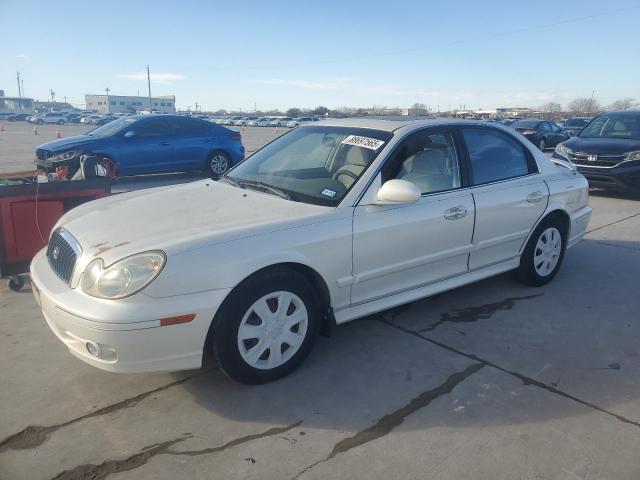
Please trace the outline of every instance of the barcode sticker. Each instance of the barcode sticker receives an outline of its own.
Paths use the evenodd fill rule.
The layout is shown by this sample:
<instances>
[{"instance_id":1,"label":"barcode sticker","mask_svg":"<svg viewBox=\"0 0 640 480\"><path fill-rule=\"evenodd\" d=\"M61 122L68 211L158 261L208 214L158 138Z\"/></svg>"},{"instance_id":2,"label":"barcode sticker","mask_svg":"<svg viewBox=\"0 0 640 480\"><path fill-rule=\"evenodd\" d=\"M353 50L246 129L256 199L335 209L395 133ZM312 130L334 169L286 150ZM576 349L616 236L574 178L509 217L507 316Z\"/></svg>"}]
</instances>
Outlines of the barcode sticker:
<instances>
[{"instance_id":1,"label":"barcode sticker","mask_svg":"<svg viewBox=\"0 0 640 480\"><path fill-rule=\"evenodd\" d=\"M385 142L381 140L376 139L367 137L353 135L349 135L340 143L344 144L356 146L373 150L379 149Z\"/></svg>"}]
</instances>

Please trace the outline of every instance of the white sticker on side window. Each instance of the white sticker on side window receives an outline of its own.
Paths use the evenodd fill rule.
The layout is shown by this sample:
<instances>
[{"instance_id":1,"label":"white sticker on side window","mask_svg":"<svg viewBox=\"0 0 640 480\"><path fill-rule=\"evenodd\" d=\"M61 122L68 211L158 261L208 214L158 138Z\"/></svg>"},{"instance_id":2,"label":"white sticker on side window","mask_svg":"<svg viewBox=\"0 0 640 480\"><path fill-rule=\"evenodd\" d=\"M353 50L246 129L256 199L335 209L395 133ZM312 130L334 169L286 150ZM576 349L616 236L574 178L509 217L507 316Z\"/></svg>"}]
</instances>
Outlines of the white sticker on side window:
<instances>
[{"instance_id":1,"label":"white sticker on side window","mask_svg":"<svg viewBox=\"0 0 640 480\"><path fill-rule=\"evenodd\" d=\"M366 148L373 150L377 150L385 143L384 141L372 138L354 135L349 135L340 143L344 144L351 145Z\"/></svg>"}]
</instances>

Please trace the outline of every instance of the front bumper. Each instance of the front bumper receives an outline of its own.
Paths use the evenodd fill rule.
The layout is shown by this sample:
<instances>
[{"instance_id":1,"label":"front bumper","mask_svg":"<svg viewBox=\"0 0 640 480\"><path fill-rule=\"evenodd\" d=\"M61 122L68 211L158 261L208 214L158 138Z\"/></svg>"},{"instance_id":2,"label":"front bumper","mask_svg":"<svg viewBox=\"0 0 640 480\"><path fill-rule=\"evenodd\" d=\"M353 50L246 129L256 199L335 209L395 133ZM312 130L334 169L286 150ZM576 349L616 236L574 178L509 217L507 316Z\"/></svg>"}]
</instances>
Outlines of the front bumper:
<instances>
[{"instance_id":1,"label":"front bumper","mask_svg":"<svg viewBox=\"0 0 640 480\"><path fill-rule=\"evenodd\" d=\"M50 267L44 249L34 257L31 266L31 277L34 293L49 327L76 357L100 369L121 373L171 371L197 368L201 367L204 344L212 319L230 289L224 289L163 298L152 298L140 293L121 300L107 300L91 297L78 288L72 289L57 276ZM165 326L160 326L160 319L179 316L195 313L195 318L187 323ZM98 350L99 355L92 355L88 349L88 343Z\"/></svg>"},{"instance_id":2,"label":"front bumper","mask_svg":"<svg viewBox=\"0 0 640 480\"><path fill-rule=\"evenodd\" d=\"M621 163L614 167L591 167L583 165L575 164L577 171L587 178L590 186L636 192L640 191L640 162L635 161ZM568 161L565 157L554 151L553 158Z\"/></svg>"}]
</instances>

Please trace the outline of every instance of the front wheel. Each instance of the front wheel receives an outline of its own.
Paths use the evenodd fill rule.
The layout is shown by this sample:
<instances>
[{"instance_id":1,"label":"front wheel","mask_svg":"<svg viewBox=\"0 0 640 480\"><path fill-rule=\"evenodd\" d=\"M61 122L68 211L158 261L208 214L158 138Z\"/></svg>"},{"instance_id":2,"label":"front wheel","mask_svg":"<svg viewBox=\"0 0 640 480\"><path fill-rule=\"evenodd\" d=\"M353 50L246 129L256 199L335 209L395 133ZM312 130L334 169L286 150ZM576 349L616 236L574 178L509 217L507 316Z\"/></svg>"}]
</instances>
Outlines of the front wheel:
<instances>
[{"instance_id":1,"label":"front wheel","mask_svg":"<svg viewBox=\"0 0 640 480\"><path fill-rule=\"evenodd\" d=\"M224 174L231 166L231 160L229 156L226 152L221 151L217 151L212 153L207 162L206 169L213 177L218 177Z\"/></svg>"},{"instance_id":2,"label":"front wheel","mask_svg":"<svg viewBox=\"0 0 640 480\"><path fill-rule=\"evenodd\" d=\"M60 120L56 123L59 125L64 125L65 121L64 123L64 120Z\"/></svg>"},{"instance_id":3,"label":"front wheel","mask_svg":"<svg viewBox=\"0 0 640 480\"><path fill-rule=\"evenodd\" d=\"M566 248L565 229L560 221L552 218L544 221L538 226L531 236L522 254L520 264L517 273L518 278L522 283L532 286L541 286L550 282L558 272L562 262Z\"/></svg>"},{"instance_id":4,"label":"front wheel","mask_svg":"<svg viewBox=\"0 0 640 480\"><path fill-rule=\"evenodd\" d=\"M275 380L288 374L298 367L310 352L320 327L320 306L312 285L301 275L294 271L282 269L254 275L237 287L216 314L207 343L217 359L219 366L231 379L248 384L260 384Z\"/></svg>"}]
</instances>

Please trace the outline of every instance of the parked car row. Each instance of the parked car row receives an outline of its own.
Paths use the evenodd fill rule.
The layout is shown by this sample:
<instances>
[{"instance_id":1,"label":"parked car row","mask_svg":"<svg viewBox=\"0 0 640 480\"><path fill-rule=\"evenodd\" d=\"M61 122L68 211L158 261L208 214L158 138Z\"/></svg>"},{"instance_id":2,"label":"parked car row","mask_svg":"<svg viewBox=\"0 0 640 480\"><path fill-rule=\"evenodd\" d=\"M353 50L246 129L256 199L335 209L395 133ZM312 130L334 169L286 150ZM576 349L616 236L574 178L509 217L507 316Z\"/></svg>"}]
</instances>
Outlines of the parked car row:
<instances>
[{"instance_id":1,"label":"parked car row","mask_svg":"<svg viewBox=\"0 0 640 480\"><path fill-rule=\"evenodd\" d=\"M295 117L297 118L287 117L249 116L231 116L227 117L218 117L210 118L211 121L217 124L225 125L240 126L266 127L270 126L277 127L287 127L292 128L311 122L318 121L318 118L312 117Z\"/></svg>"}]
</instances>

